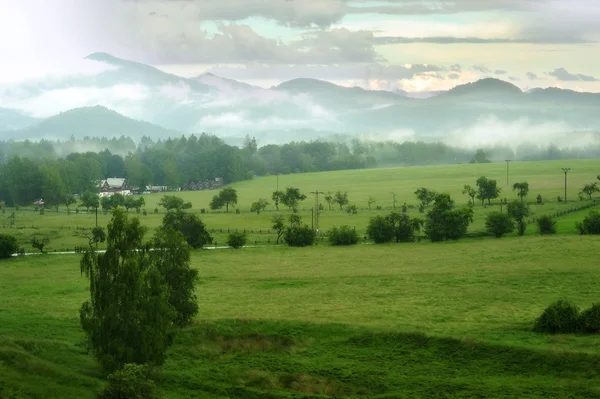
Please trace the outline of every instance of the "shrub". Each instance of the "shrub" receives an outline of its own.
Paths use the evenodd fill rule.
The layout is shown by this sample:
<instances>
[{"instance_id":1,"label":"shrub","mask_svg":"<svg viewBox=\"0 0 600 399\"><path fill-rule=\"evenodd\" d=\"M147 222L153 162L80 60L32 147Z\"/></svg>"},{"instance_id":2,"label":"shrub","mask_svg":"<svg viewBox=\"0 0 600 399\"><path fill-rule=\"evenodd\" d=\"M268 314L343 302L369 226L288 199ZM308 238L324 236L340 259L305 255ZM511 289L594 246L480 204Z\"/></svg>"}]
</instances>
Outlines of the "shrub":
<instances>
[{"instance_id":1,"label":"shrub","mask_svg":"<svg viewBox=\"0 0 600 399\"><path fill-rule=\"evenodd\" d=\"M586 216L582 222L577 222L576 227L580 234L600 234L600 213L595 211L591 211L588 216Z\"/></svg>"},{"instance_id":2,"label":"shrub","mask_svg":"<svg viewBox=\"0 0 600 399\"><path fill-rule=\"evenodd\" d=\"M600 303L596 303L598 304L593 304L591 308L587 309L580 314L580 327L583 332L595 334L600 333Z\"/></svg>"},{"instance_id":3,"label":"shrub","mask_svg":"<svg viewBox=\"0 0 600 399\"><path fill-rule=\"evenodd\" d=\"M316 232L307 225L301 226L297 225L293 225L292 227L287 228L284 234L284 240L289 246L296 247L302 247L309 246L313 245L316 237Z\"/></svg>"},{"instance_id":4,"label":"shrub","mask_svg":"<svg viewBox=\"0 0 600 399\"><path fill-rule=\"evenodd\" d=\"M13 236L5 234L0 234L0 259L8 258L18 251L19 247L16 238Z\"/></svg>"},{"instance_id":5,"label":"shrub","mask_svg":"<svg viewBox=\"0 0 600 399\"><path fill-rule=\"evenodd\" d=\"M392 240L394 236L394 228L392 224L388 218L381 216L376 216L370 220L367 229L367 234L370 239L379 244L388 242Z\"/></svg>"},{"instance_id":6,"label":"shrub","mask_svg":"<svg viewBox=\"0 0 600 399\"><path fill-rule=\"evenodd\" d=\"M345 225L340 227L335 227L328 233L328 237L331 244L336 246L347 245L353 245L358 243L359 239L358 235L354 229Z\"/></svg>"},{"instance_id":7,"label":"shrub","mask_svg":"<svg viewBox=\"0 0 600 399\"><path fill-rule=\"evenodd\" d=\"M572 333L579 330L579 308L564 298L553 303L545 309L541 316L536 319L533 330L536 332L553 334L560 333Z\"/></svg>"},{"instance_id":8,"label":"shrub","mask_svg":"<svg viewBox=\"0 0 600 399\"><path fill-rule=\"evenodd\" d=\"M107 379L107 385L101 393L97 397L97 399L111 399L115 398L126 399L156 399L160 398L156 385L150 377L149 369L146 366L134 364L125 364L123 368L110 374Z\"/></svg>"},{"instance_id":9,"label":"shrub","mask_svg":"<svg viewBox=\"0 0 600 399\"><path fill-rule=\"evenodd\" d=\"M547 215L542 215L544 216L540 216L537 220L537 224L539 229L539 233L543 235L554 234L556 233L556 222L551 216Z\"/></svg>"},{"instance_id":10,"label":"shrub","mask_svg":"<svg viewBox=\"0 0 600 399\"><path fill-rule=\"evenodd\" d=\"M237 249L241 248L245 245L247 241L247 237L245 233L239 232L233 232L228 235L227 244L231 247Z\"/></svg>"},{"instance_id":11,"label":"shrub","mask_svg":"<svg viewBox=\"0 0 600 399\"><path fill-rule=\"evenodd\" d=\"M508 214L500 212L492 212L487 215L485 225L488 232L499 238L506 234L511 233L514 229L514 222Z\"/></svg>"}]
</instances>

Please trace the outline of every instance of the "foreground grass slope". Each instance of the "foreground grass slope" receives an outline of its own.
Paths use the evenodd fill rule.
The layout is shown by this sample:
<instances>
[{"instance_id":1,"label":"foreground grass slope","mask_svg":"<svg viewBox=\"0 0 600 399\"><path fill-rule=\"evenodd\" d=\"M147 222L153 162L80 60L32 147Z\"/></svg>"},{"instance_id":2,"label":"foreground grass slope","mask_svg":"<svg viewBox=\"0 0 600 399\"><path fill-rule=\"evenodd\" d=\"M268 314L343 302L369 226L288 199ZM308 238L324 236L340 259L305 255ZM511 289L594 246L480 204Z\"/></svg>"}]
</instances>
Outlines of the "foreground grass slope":
<instances>
[{"instance_id":1,"label":"foreground grass slope","mask_svg":"<svg viewBox=\"0 0 600 399\"><path fill-rule=\"evenodd\" d=\"M392 192L396 193L397 209L405 202L412 207L409 211L413 216L425 216L417 211L418 202L413 192L418 188L423 187L451 194L457 205L467 205L469 198L461 192L465 184L475 185L475 180L482 175L496 179L502 190L501 198L516 199L517 195L506 183L506 165L502 163L491 163L360 170L314 173L279 176L279 189L290 186L299 187L308 197L300 206L300 213L306 223L311 224L314 197L309 193L319 190L324 192L347 191L351 203L360 208L357 215L348 215L335 205L330 211L322 196L321 201L325 208L320 217L320 230L323 232L344 224L355 227L360 236L364 236L369 219L376 215L389 213L392 209ZM580 201L577 194L584 185L595 181L600 168L597 160L570 160L568 161L516 162L510 164L510 182L527 181L530 185L530 191L527 201L534 202L538 194L543 195L544 205L531 205L532 218L546 214L553 215L585 204L590 201ZM232 185L238 192L240 214L222 211L211 212L208 205L216 190L174 193L194 205L190 212L199 213L203 207L208 213L200 215L219 245L224 245L228 230L248 231L249 244L266 244L275 242L276 236L269 232L271 228L271 218L278 213L288 216L289 211L281 206L281 212L276 212L272 204L260 215L250 212L251 203L262 197L270 200L272 192L277 189L277 176L268 176ZM32 236L46 236L51 238L48 248L52 250L72 249L76 246L85 244L84 229L94 226L96 221L96 213L57 213L50 209L43 215L27 210L16 211L15 226L10 227L10 210L0 215L0 231L15 235L26 250L31 251L30 241ZM147 215L140 214L143 223L153 229L160 225L164 210L154 213L162 194L145 195ZM475 219L469 230L474 233L484 230L485 216L491 211L500 209L499 199L492 202L492 206L482 207L479 202L475 208ZM564 175L560 169L564 165L570 166L568 189L568 203L557 202L557 196L564 196ZM560 233L575 233L574 221L560 225ZM106 226L111 216L99 211L98 224ZM369 211L367 201L371 195L377 201ZM378 205L382 210L375 210Z\"/></svg>"},{"instance_id":2,"label":"foreground grass slope","mask_svg":"<svg viewBox=\"0 0 600 399\"><path fill-rule=\"evenodd\" d=\"M382 397L600 397L600 340L593 336L548 336L531 333L532 322L545 306L559 297L567 297L583 307L598 301L600 238L565 235L554 237L528 237L497 240L467 240L442 244L366 245L350 248L319 247L302 249L272 248L195 252L192 263L199 270L198 293L200 313L196 324L179 335L170 352L161 384L168 398ZM87 295L86 280L79 275L78 256L45 256L13 259L0 264L0 382L8 382L10 389L21 389L24 398L92 398L94 390L101 387L102 374L86 350L78 321L78 308Z\"/></svg>"}]
</instances>

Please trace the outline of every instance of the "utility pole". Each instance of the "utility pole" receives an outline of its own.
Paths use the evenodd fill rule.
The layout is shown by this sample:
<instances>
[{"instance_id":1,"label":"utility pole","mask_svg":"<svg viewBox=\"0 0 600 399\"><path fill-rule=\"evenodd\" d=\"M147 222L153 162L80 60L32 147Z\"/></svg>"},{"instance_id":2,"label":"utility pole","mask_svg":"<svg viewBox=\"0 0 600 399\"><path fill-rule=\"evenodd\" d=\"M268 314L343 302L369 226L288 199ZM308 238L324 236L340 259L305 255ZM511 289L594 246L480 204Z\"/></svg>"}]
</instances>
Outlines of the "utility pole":
<instances>
[{"instance_id":1,"label":"utility pole","mask_svg":"<svg viewBox=\"0 0 600 399\"><path fill-rule=\"evenodd\" d=\"M511 161L512 160L508 159L506 161L505 159L506 165L506 183L508 186L509 182L509 164Z\"/></svg>"},{"instance_id":2,"label":"utility pole","mask_svg":"<svg viewBox=\"0 0 600 399\"><path fill-rule=\"evenodd\" d=\"M279 191L279 174L280 176L279 172L276 176L277 182L276 187L276 191Z\"/></svg>"},{"instance_id":3,"label":"utility pole","mask_svg":"<svg viewBox=\"0 0 600 399\"><path fill-rule=\"evenodd\" d=\"M564 188L564 201L566 204L567 200L567 174L570 170L572 168L561 168L565 175Z\"/></svg>"},{"instance_id":4,"label":"utility pole","mask_svg":"<svg viewBox=\"0 0 600 399\"><path fill-rule=\"evenodd\" d=\"M320 212L319 205L319 194L325 194L325 193L318 190L315 191L310 193L315 195L315 201L313 213L313 229L317 231L318 233L319 225L319 216Z\"/></svg>"}]
</instances>

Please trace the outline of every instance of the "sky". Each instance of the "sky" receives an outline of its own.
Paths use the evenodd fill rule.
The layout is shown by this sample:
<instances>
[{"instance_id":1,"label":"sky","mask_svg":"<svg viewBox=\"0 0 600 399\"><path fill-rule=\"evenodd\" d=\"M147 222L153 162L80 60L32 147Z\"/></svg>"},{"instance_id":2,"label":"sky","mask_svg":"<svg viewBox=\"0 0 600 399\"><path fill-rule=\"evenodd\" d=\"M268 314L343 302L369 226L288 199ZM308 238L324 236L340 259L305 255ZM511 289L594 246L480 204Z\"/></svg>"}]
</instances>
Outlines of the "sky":
<instances>
[{"instance_id":1,"label":"sky","mask_svg":"<svg viewBox=\"0 0 600 399\"><path fill-rule=\"evenodd\" d=\"M82 59L93 52L106 52L119 57L153 65L163 70L185 76L192 76L205 72L267 87L288 79L307 77L328 80L338 84L375 89L417 91L446 90L456 85L487 77L494 77L509 81L524 89L553 86L581 91L600 92L600 0L387 0L52 0L0 0L0 83L6 84L44 76L89 72L90 65Z\"/></svg>"}]
</instances>

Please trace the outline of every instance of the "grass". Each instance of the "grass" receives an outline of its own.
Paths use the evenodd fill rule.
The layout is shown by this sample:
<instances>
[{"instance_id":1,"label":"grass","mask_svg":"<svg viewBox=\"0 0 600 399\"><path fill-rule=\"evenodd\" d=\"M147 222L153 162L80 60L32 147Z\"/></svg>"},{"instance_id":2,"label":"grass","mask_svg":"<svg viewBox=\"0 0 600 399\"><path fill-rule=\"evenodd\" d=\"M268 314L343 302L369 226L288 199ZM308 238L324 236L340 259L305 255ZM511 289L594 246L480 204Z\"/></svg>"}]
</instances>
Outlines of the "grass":
<instances>
[{"instance_id":1,"label":"grass","mask_svg":"<svg viewBox=\"0 0 600 399\"><path fill-rule=\"evenodd\" d=\"M530 332L535 319L551 301L564 297L585 308L598 301L600 238L574 235L575 226L591 209L566 213L590 202L576 200L578 188L596 179L598 161L570 161L568 203L555 201L563 193L564 177L560 169L564 162L510 163L510 181L529 181L531 201L540 192L545 205L532 205L532 219L543 214L557 215L558 235L539 237L532 223L525 237L471 238L456 242L358 246L339 248L322 245L300 249L270 246L238 250L194 251L192 265L200 271L196 289L201 310L193 326L178 334L158 383L167 398L377 398L486 397L553 398L600 397L600 338L589 335L543 335ZM78 318L78 308L89 294L86 279L80 275L77 255L30 256L0 261L0 384L28 399L91 398L103 386L104 374L87 351ZM335 209L321 214L321 231L346 223L363 235L370 216L391 212L391 190L397 193L398 208L403 202L417 205L413 192L420 186L450 193L459 205L468 203L461 189L481 175L497 179L505 189L505 164L488 164L383 169L279 176L279 187L296 186L305 191L348 191L350 201L362 209L353 217ZM11 209L0 215L0 231L15 235L28 252L32 235L50 236L49 250L71 249L86 242L84 231L95 224L95 214L46 211L44 215L23 209L16 212L15 226L9 227ZM228 229L249 230L249 244L275 239L268 231L273 211L257 215L249 212L251 201L271 196L277 177L265 177L233 185L238 190L240 214L213 212L200 215L219 243L224 244ZM148 214L139 217L152 230L159 227L163 213L152 213L161 194L146 196ZM215 191L176 193L193 204L192 213L206 207ZM498 203L485 207L478 204L471 232L481 232L486 213L499 208ZM366 201L371 194L384 209L368 211ZM304 220L310 223L311 198L302 203ZM110 215L98 214L99 225L107 225ZM516 194L507 188L501 197L516 198Z\"/></svg>"},{"instance_id":2,"label":"grass","mask_svg":"<svg viewBox=\"0 0 600 399\"><path fill-rule=\"evenodd\" d=\"M408 212L416 216L425 216L417 211L418 202L414 195L416 188L424 187L451 194L458 205L467 205L469 198L461 192L465 184L475 185L475 180L482 175L499 180L498 184L502 189L501 198L516 199L517 195L506 184L506 167L504 163L491 163L359 170L297 174L279 176L279 189L289 186L299 187L308 197L301 205L300 213L306 223L311 224L314 199L310 192L316 191L348 191L350 202L360 208L357 215L348 215L335 205L331 211L321 198L326 209L320 216L319 231L324 232L343 224L355 227L360 236L364 236L369 219L378 214L388 214L392 209L392 192L396 193L397 211L405 201L411 208ZM528 201L533 202L538 194L543 195L544 205L531 205L531 219L544 214L555 214L591 203L591 201L580 201L577 194L583 185L594 181L598 172L598 162L594 160L573 160L569 161L515 162L510 164L510 182L527 181L530 185ZM225 245L228 232L236 229L248 232L248 244L273 244L277 237L270 232L272 216L278 213L271 204L266 211L259 215L250 212L251 203L261 197L269 199L277 186L277 176L266 176L232 185L238 192L240 213L208 210L208 205L216 190L174 193L193 204L191 211L199 215L211 231L218 245ZM65 209L58 213L49 208L43 215L22 207L16 214L14 227L10 225L11 209L0 215L0 230L15 235L24 249L35 252L30 243L31 236L50 236L49 251L71 249L88 243L84 236L85 230L95 225L96 217L94 212L89 214L85 212L66 214ZM143 223L153 229L160 225L164 210L154 213L162 194L145 195L147 215L140 214ZM471 233L484 231L485 216L491 211L500 209L499 198L484 208L479 202L475 208L475 221L470 227ZM567 196L570 202L557 202L557 196L564 196L564 175L559 168L567 163L570 167ZM560 233L575 233L574 221L583 219L582 213L571 223L561 223ZM105 226L110 219L110 214L104 214L100 211L98 217L99 225ZM377 200L369 211L367 202L371 195ZM287 216L289 211L282 209L280 213ZM377 211L375 206L381 206L383 210ZM203 207L207 213L200 214Z\"/></svg>"},{"instance_id":3,"label":"grass","mask_svg":"<svg viewBox=\"0 0 600 399\"><path fill-rule=\"evenodd\" d=\"M600 237L565 236L494 239L474 239L442 244L366 245L348 248L318 247L301 249L271 248L194 252L193 266L199 270L198 293L200 313L194 326L182 332L171 349L160 385L169 398L207 397L272 398L295 397L599 397L600 345L599 337L572 335L547 336L530 332L533 321L550 302L565 296L584 308L597 301L597 287L600 282L597 260L600 256ZM102 385L102 373L83 347L83 336L78 323L78 308L87 295L86 279L79 275L78 256L50 256L19 258L0 263L0 380L21 391L24 398L90 398Z\"/></svg>"}]
</instances>

